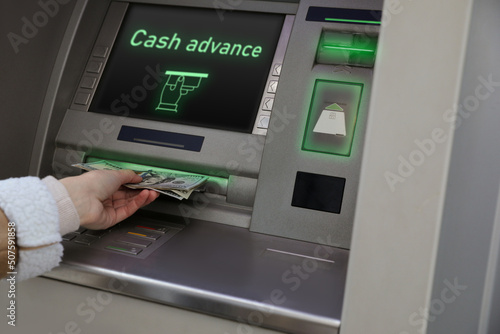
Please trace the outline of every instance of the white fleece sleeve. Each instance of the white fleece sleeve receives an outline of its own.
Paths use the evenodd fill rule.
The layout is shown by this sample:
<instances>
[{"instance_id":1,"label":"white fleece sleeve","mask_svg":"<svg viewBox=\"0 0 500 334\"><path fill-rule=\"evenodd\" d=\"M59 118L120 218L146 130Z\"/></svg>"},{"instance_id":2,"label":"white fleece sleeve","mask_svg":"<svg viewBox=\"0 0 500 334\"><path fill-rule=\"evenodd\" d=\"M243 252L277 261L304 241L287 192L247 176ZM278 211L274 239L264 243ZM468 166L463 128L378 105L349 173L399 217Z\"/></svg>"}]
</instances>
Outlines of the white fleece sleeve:
<instances>
[{"instance_id":1,"label":"white fleece sleeve","mask_svg":"<svg viewBox=\"0 0 500 334\"><path fill-rule=\"evenodd\" d=\"M35 247L51 245L33 250L20 250L19 255L19 261L17 267L17 280L23 280L40 275L58 265L59 265L63 252L59 230L59 215L56 201L45 184L38 177L24 177L20 178L11 178L0 182L0 206L10 221L15 223L17 243L18 247Z\"/></svg>"}]
</instances>

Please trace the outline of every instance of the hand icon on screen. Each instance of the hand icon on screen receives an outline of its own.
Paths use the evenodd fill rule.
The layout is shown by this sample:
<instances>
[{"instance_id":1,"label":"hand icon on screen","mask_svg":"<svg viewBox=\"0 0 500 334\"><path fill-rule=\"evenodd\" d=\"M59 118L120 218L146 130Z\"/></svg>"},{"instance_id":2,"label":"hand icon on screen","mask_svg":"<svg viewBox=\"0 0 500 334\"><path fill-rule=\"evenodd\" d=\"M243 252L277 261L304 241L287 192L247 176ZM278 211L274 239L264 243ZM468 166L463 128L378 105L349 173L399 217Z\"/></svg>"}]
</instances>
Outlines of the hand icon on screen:
<instances>
[{"instance_id":1,"label":"hand icon on screen","mask_svg":"<svg viewBox=\"0 0 500 334\"><path fill-rule=\"evenodd\" d=\"M169 76L168 77L167 81L163 88L160 100L156 110L172 111L177 112L178 110L178 104L182 96L199 87L202 79L208 77L208 74L204 73L177 72L175 71L166 71L165 75Z\"/></svg>"}]
</instances>

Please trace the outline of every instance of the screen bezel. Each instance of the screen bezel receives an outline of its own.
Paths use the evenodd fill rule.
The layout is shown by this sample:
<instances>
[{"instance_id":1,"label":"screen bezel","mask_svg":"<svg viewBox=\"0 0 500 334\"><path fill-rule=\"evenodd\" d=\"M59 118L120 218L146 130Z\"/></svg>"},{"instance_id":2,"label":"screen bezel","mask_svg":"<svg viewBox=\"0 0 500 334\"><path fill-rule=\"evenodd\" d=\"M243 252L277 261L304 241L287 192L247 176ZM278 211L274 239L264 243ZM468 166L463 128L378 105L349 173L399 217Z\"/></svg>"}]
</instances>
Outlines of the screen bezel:
<instances>
[{"instance_id":1,"label":"screen bezel","mask_svg":"<svg viewBox=\"0 0 500 334\"><path fill-rule=\"evenodd\" d=\"M205 127L235 132L252 133L259 113L262 108L260 103L269 83L269 73L273 65L277 62L276 53L284 27L285 15L281 13L269 13L250 11L232 11L226 14L224 21L217 17L218 13L215 8L195 8L183 6L164 6L134 3L127 7L112 47L109 51L109 61L102 69L88 111L106 114L115 114L123 116L198 127ZM146 91L142 88L141 95L146 97L136 102L133 97L140 80L139 76L146 76L158 86L166 86L166 82L157 83L159 78L166 80L168 73L157 73L160 66L164 67L170 62L170 68L181 66L181 70L202 69L211 73L210 78L201 80L201 88L180 99L179 110L171 111L159 107L154 110L154 101L158 100L160 89ZM186 52L185 47L193 37L208 35L216 37L217 33L198 32L194 25L187 25L177 19L182 15L194 15L200 20L205 21L205 26L214 28L227 39L241 41L246 39L232 32L239 31L255 42L263 36L263 51L260 59ZM154 48L130 48L127 42L130 34L138 26L147 26L145 16L156 17L156 25L148 25L152 31L161 32L174 31L179 32L178 41L182 38L181 48L173 50L158 50ZM265 33L263 27L259 30L243 28L253 24L252 20L263 20L274 35L260 35ZM171 25L162 21L156 13L164 9L168 22L178 20ZM120 96L119 92L126 92L127 101L117 101L115 97ZM124 69L131 72L132 77L120 80ZM189 97L195 94L204 94L203 102ZM113 82L126 83L119 88L109 84ZM129 67L126 60L129 56L134 65ZM208 86L202 81L210 81L217 86ZM182 111L182 104L193 105ZM191 57L193 66L183 59ZM101 84L102 80L107 80L106 87ZM227 93L220 87L229 87ZM209 108L215 115L205 112ZM229 25L229 34L224 33ZM186 76L186 82L193 78ZM230 66L229 70L224 70L226 66Z\"/></svg>"},{"instance_id":2,"label":"screen bezel","mask_svg":"<svg viewBox=\"0 0 500 334\"><path fill-rule=\"evenodd\" d=\"M80 74L80 83L73 95L73 101L68 109L56 140L56 145L74 149L84 156L96 156L125 161L226 177L234 175L257 178L264 144L261 138L265 131L258 129L249 134L169 123L88 112L89 105L83 105L74 103L80 93L89 94L90 100L94 91L82 88L82 82L86 74ZM149 145L129 143L117 140L122 126L128 126L200 136L205 138L201 152L196 152L179 150ZM95 52L104 50L108 57L129 4L129 2L112 1L96 38L86 65L96 60ZM237 10L279 13L287 15L276 52L283 60L297 9L297 4L285 3L243 1ZM88 142L88 136L83 133L82 129L99 129L104 136L99 136L97 141L88 147L80 144ZM193 0L188 3L183 3L182 6L207 7L206 1ZM167 0L163 3L170 5L177 5L174 0ZM106 65L107 57L97 59L104 62L103 69ZM95 74L96 84L99 84L99 76Z\"/></svg>"}]
</instances>

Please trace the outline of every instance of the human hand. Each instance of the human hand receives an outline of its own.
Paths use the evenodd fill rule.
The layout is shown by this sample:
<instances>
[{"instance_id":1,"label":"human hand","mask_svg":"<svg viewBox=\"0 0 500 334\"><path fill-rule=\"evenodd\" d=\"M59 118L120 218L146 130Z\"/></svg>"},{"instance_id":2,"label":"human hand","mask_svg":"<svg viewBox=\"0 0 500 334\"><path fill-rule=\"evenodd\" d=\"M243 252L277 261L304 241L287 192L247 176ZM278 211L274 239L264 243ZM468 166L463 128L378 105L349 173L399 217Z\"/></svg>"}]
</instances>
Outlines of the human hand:
<instances>
[{"instance_id":1,"label":"human hand","mask_svg":"<svg viewBox=\"0 0 500 334\"><path fill-rule=\"evenodd\" d=\"M160 194L152 190L145 189L141 190L135 190L123 187L123 184L140 182L142 178L131 170L119 170L115 171L105 170L95 170L78 176L65 178L60 180L67 190L75 206L80 218L80 225L90 229L106 229L127 218L137 211L140 208L154 201Z\"/></svg>"}]
</instances>

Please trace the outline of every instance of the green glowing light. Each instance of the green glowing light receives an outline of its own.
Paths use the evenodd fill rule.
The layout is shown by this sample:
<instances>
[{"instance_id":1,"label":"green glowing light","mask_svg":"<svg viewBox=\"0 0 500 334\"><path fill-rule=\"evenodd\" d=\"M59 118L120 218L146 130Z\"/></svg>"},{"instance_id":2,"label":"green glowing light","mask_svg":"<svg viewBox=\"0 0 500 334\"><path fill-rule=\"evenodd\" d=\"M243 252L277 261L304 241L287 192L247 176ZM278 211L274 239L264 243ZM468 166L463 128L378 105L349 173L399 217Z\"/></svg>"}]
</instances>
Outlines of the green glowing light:
<instances>
[{"instance_id":1,"label":"green glowing light","mask_svg":"<svg viewBox=\"0 0 500 334\"><path fill-rule=\"evenodd\" d=\"M181 170L179 169L173 169L155 166L150 164L146 164L132 163L118 160L110 159L104 159L101 157L88 157L85 162L94 162L102 160L105 160L115 165L125 169L129 169L137 171L149 171L149 170L162 173L174 173L180 175L202 175L209 176L209 180L207 184L213 185L219 189L223 189L227 187L227 180L226 176L212 176L213 172L207 168L207 170L202 173L195 172L190 169Z\"/></svg>"},{"instance_id":2,"label":"green glowing light","mask_svg":"<svg viewBox=\"0 0 500 334\"><path fill-rule=\"evenodd\" d=\"M181 51L202 53L203 54L218 54L228 56L236 56L258 58L261 54L263 50L262 46L242 43L230 43L225 41L221 41L211 36L207 39L201 40L195 39L191 39L187 43L187 39L183 39L181 35L176 32L168 36L158 36L154 34L150 34L146 29L138 29L133 34L129 42L132 47L142 47L147 49Z\"/></svg>"},{"instance_id":3,"label":"green glowing light","mask_svg":"<svg viewBox=\"0 0 500 334\"><path fill-rule=\"evenodd\" d=\"M165 75L169 75L186 76L194 77L207 78L209 74L205 73L185 72L175 71L167 71L166 70Z\"/></svg>"},{"instance_id":4,"label":"green glowing light","mask_svg":"<svg viewBox=\"0 0 500 334\"><path fill-rule=\"evenodd\" d=\"M180 71L166 71L165 74L168 78L163 88L158 105L155 110L171 111L176 112L178 111L178 104L182 96L186 95L200 86L201 80L208 77L207 73L186 72Z\"/></svg>"},{"instance_id":5,"label":"green glowing light","mask_svg":"<svg viewBox=\"0 0 500 334\"><path fill-rule=\"evenodd\" d=\"M343 111L345 110L336 103L334 103L330 105L325 108L326 110L339 111Z\"/></svg>"},{"instance_id":6,"label":"green glowing light","mask_svg":"<svg viewBox=\"0 0 500 334\"><path fill-rule=\"evenodd\" d=\"M106 248L111 249L123 251L127 251L127 249L122 248L113 246L109 246Z\"/></svg>"},{"instance_id":7,"label":"green glowing light","mask_svg":"<svg viewBox=\"0 0 500 334\"><path fill-rule=\"evenodd\" d=\"M380 25L381 23L381 21L377 21L359 20L348 19L330 18L325 18L326 21L337 22L357 23L368 24L376 24Z\"/></svg>"},{"instance_id":8,"label":"green glowing light","mask_svg":"<svg viewBox=\"0 0 500 334\"><path fill-rule=\"evenodd\" d=\"M314 87L307 117L306 126L301 146L303 151L314 152L347 157L351 155L362 94L364 85L361 83L324 80L316 80ZM345 133L341 135L333 131L341 120L344 126ZM333 132L326 132L318 129L327 127ZM322 117L326 114L331 117ZM330 103L335 100L339 102Z\"/></svg>"},{"instance_id":9,"label":"green glowing light","mask_svg":"<svg viewBox=\"0 0 500 334\"><path fill-rule=\"evenodd\" d=\"M375 51L376 50L370 49L365 49L349 47L337 46L327 45L323 45L324 48L331 49L341 50L350 51L365 52L374 53Z\"/></svg>"},{"instance_id":10,"label":"green glowing light","mask_svg":"<svg viewBox=\"0 0 500 334\"><path fill-rule=\"evenodd\" d=\"M318 48L316 57L316 61L321 64L328 64L345 65L367 67L371 67L374 65L377 46L377 37L359 33L349 33L333 31L323 31L318 44Z\"/></svg>"}]
</instances>

